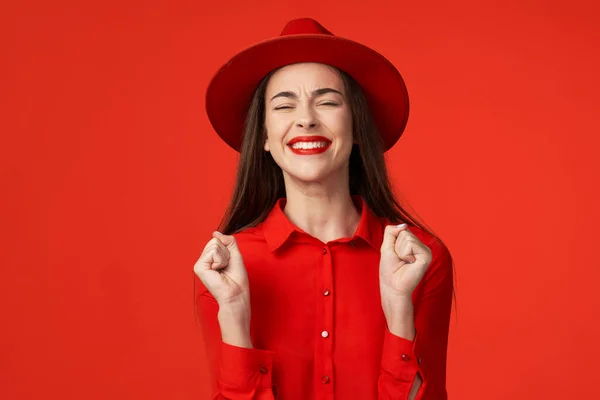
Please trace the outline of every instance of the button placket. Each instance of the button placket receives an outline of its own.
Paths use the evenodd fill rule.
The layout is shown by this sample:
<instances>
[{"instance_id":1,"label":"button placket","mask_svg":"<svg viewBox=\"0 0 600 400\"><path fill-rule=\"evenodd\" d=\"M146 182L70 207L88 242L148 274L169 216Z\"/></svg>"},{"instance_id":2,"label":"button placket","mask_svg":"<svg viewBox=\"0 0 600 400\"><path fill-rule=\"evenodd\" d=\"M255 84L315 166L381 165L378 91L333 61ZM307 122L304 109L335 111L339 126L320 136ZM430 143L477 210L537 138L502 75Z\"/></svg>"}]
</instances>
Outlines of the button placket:
<instances>
[{"instance_id":1,"label":"button placket","mask_svg":"<svg viewBox=\"0 0 600 400\"><path fill-rule=\"evenodd\" d=\"M334 301L333 297L335 290L333 282L333 261L333 257L334 253L331 247L326 245L321 248L322 257L321 278L321 291L322 297L319 303L321 307L323 320L319 321L321 328L319 343L315 344L322 349L322 360L320 360L320 368L316 370L321 376L321 381L324 386L323 388L328 396L333 396L333 343L332 339L333 327L333 312Z\"/></svg>"}]
</instances>

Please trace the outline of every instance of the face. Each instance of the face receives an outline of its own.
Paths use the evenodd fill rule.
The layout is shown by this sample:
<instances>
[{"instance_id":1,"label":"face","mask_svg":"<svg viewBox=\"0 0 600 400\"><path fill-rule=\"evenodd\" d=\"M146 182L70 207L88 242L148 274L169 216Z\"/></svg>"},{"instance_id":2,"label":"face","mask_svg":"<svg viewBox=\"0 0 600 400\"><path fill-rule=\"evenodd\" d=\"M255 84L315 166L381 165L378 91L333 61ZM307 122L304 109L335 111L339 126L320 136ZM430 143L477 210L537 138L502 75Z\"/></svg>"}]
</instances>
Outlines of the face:
<instances>
[{"instance_id":1,"label":"face","mask_svg":"<svg viewBox=\"0 0 600 400\"><path fill-rule=\"evenodd\" d=\"M275 161L283 171L286 181L292 178L306 182L325 181L347 173L349 158L353 146L352 117L342 78L336 70L324 64L312 63L299 63L283 67L273 74L266 89L265 104L265 122L267 137L264 148L271 153Z\"/></svg>"}]
</instances>

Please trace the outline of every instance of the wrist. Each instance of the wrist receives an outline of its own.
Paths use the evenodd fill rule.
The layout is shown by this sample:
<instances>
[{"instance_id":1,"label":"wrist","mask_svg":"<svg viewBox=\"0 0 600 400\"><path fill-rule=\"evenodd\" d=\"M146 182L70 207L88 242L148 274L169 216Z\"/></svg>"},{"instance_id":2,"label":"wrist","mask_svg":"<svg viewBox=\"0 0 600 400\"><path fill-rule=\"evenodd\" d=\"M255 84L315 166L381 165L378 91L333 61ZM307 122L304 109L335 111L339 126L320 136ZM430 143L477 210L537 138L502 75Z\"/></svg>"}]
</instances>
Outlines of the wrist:
<instances>
[{"instance_id":1,"label":"wrist","mask_svg":"<svg viewBox=\"0 0 600 400\"><path fill-rule=\"evenodd\" d=\"M219 313L229 315L250 315L250 301L249 296L237 296L236 298L218 302L219 308Z\"/></svg>"},{"instance_id":2,"label":"wrist","mask_svg":"<svg viewBox=\"0 0 600 400\"><path fill-rule=\"evenodd\" d=\"M395 335L412 341L416 334L414 323L414 308L411 299L404 300L395 298L393 302L386 299L382 299L383 309L389 331Z\"/></svg>"},{"instance_id":3,"label":"wrist","mask_svg":"<svg viewBox=\"0 0 600 400\"><path fill-rule=\"evenodd\" d=\"M391 314L412 315L414 311L414 308L411 296L405 296L387 295L383 294L381 297L382 307L387 316L388 312L391 316Z\"/></svg>"},{"instance_id":4,"label":"wrist","mask_svg":"<svg viewBox=\"0 0 600 400\"><path fill-rule=\"evenodd\" d=\"M253 348L250 335L250 314L249 309L241 305L230 304L225 306L220 306L218 313L218 320L221 332L222 339L225 343L236 346L248 348Z\"/></svg>"}]
</instances>

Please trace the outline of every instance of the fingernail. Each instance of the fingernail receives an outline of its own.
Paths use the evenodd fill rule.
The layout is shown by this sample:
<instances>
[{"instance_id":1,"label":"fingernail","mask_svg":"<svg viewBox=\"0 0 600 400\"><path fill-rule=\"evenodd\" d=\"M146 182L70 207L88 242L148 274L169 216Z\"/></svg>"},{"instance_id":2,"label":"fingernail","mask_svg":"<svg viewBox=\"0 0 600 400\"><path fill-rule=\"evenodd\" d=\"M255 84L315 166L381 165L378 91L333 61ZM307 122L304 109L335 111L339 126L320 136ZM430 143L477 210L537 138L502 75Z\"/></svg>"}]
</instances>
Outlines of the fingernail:
<instances>
[{"instance_id":1,"label":"fingernail","mask_svg":"<svg viewBox=\"0 0 600 400\"><path fill-rule=\"evenodd\" d=\"M408 224L405 223L397 225L397 228L402 228L406 226Z\"/></svg>"}]
</instances>

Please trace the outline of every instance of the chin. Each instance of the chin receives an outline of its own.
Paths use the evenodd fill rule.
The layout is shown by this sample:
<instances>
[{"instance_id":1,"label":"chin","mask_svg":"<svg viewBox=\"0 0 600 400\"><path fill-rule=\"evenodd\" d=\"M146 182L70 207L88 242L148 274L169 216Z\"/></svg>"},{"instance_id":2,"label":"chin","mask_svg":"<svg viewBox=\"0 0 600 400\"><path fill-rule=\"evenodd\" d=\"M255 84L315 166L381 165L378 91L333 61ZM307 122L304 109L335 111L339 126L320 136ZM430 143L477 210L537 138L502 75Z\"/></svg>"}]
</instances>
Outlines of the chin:
<instances>
[{"instance_id":1,"label":"chin","mask_svg":"<svg viewBox=\"0 0 600 400\"><path fill-rule=\"evenodd\" d=\"M294 170L288 171L288 175L293 179L299 181L306 182L304 183L318 182L326 180L331 174L330 170L308 168L300 171Z\"/></svg>"}]
</instances>

